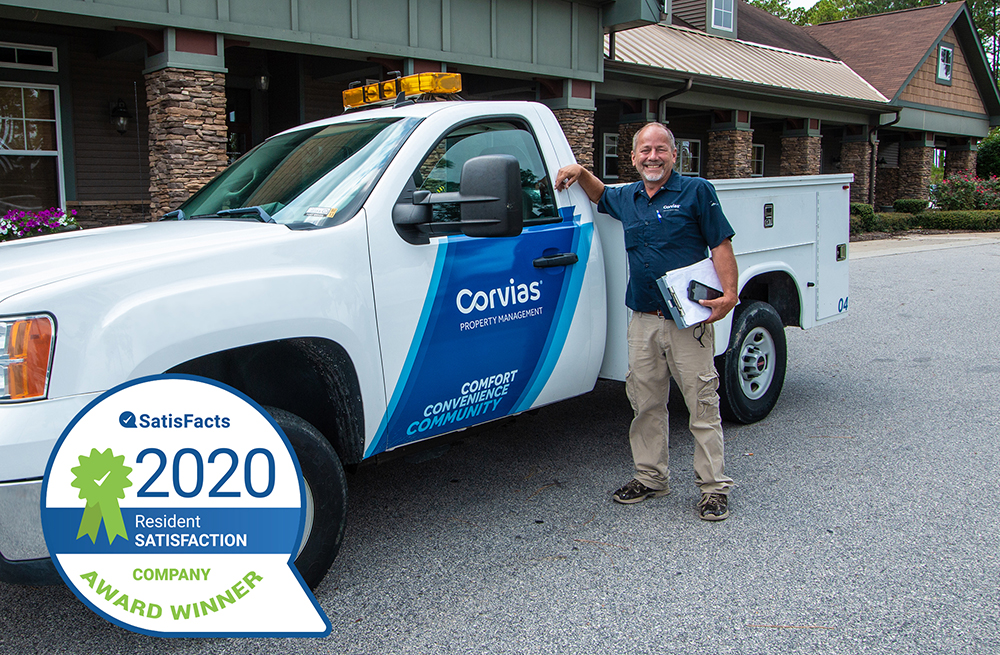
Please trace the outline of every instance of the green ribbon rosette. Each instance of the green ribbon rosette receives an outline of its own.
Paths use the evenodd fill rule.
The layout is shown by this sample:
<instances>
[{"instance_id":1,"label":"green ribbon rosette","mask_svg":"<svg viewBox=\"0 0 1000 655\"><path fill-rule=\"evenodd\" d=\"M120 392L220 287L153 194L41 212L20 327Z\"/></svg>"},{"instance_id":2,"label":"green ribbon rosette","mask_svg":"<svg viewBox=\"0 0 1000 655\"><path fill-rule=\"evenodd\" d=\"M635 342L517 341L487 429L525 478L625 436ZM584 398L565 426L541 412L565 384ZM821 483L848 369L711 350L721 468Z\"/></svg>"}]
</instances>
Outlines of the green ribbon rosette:
<instances>
[{"instance_id":1,"label":"green ribbon rosette","mask_svg":"<svg viewBox=\"0 0 1000 655\"><path fill-rule=\"evenodd\" d=\"M128 540L128 537L117 499L125 499L124 489L133 485L127 476L133 469L124 465L124 456L115 457L110 447L101 453L95 447L89 456L79 455L80 466L70 469L76 477L70 485L80 489L79 498L87 500L78 533L77 540L86 533L95 544L102 519L104 522L109 543L110 545L118 535Z\"/></svg>"}]
</instances>

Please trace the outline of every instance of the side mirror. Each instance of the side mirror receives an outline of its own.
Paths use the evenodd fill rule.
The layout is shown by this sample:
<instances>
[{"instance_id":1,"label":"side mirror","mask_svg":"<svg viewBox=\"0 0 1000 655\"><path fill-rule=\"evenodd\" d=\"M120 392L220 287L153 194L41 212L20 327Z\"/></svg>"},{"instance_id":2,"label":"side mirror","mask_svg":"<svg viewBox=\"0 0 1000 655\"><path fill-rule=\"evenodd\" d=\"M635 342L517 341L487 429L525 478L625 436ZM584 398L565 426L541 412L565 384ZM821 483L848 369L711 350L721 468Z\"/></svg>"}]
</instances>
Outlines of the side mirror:
<instances>
[{"instance_id":1,"label":"side mirror","mask_svg":"<svg viewBox=\"0 0 1000 655\"><path fill-rule=\"evenodd\" d=\"M503 154L477 156L468 160L463 166L460 185L460 196L470 199L461 204L461 229L464 235L474 237L507 237L521 235L523 224L523 203L519 163L515 156Z\"/></svg>"}]
</instances>

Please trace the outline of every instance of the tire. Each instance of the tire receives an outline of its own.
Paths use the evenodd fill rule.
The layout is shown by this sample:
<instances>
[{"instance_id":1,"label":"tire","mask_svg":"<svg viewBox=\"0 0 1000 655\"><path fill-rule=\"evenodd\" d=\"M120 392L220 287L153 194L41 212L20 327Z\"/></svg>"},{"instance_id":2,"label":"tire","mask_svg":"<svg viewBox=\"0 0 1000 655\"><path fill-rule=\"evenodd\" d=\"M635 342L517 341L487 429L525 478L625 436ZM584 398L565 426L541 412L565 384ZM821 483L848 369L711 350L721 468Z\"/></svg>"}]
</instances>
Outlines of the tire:
<instances>
[{"instance_id":1,"label":"tire","mask_svg":"<svg viewBox=\"0 0 1000 655\"><path fill-rule=\"evenodd\" d=\"M787 352L784 327L780 317L770 304L755 301L749 303L734 317L729 348L724 354L716 358L716 366L721 378L719 388L721 415L727 420L747 424L762 420L771 412L780 394L785 377Z\"/></svg>"},{"instance_id":2,"label":"tire","mask_svg":"<svg viewBox=\"0 0 1000 655\"><path fill-rule=\"evenodd\" d=\"M305 581L312 590L320 583L335 559L343 539L346 520L347 486L345 474L340 459L326 438L314 426L292 413L272 407L264 407L283 431L294 449L305 483L307 513L303 538L294 564Z\"/></svg>"}]
</instances>

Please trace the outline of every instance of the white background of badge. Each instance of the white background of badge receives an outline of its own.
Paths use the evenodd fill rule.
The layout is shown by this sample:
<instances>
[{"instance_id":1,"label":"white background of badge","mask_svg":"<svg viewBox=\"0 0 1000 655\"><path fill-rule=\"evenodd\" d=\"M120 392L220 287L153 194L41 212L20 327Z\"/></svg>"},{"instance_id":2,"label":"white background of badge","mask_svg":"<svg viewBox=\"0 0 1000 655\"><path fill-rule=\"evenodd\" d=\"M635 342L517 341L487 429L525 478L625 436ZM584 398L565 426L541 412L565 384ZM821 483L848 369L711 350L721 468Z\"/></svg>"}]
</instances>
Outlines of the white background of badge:
<instances>
[{"instance_id":1,"label":"white background of badge","mask_svg":"<svg viewBox=\"0 0 1000 655\"><path fill-rule=\"evenodd\" d=\"M264 416L243 399L217 386L186 379L158 379L131 386L105 399L82 417L61 445L49 474L45 504L50 507L84 507L77 488L70 486L75 477L71 470L79 465L79 455L90 455L92 447L102 452L110 447L116 456L125 455L124 465L134 469L128 476L133 486L125 488L125 499L120 501L120 507L179 508L211 508L242 507L265 508L301 506L298 478L290 453L278 433ZM230 417L230 428L123 428L118 421L123 411L132 411L138 417L144 413L154 416L192 414L199 417ZM275 485L272 493L263 498L253 498L244 489L244 467L247 453L254 448L267 448L275 459ZM181 448L198 449L204 463L204 480L201 492L191 499L180 497L173 489L173 457ZM209 492L230 467L230 457L222 455L209 465L208 457L216 448L230 448L240 457L236 470L221 490L242 492L237 498L209 498ZM159 456L147 455L141 464L136 463L138 453L150 447L162 450L168 457L167 466L148 491L169 491L168 497L136 497L137 493L159 466ZM194 457L186 454L181 465L181 488L190 492L195 486ZM266 458L259 455L254 458L252 470L255 490L266 489ZM136 528L126 525L130 533Z\"/></svg>"},{"instance_id":2,"label":"white background of badge","mask_svg":"<svg viewBox=\"0 0 1000 655\"><path fill-rule=\"evenodd\" d=\"M325 626L310 598L290 569L287 554L220 555L90 555L68 554L57 557L67 577L78 588L78 593L95 607L117 620L144 630L180 633L216 633L235 632L247 634L302 632L323 632ZM225 594L250 571L255 571L262 579L253 590L244 583L243 587L249 593L223 609L195 618L193 611L190 619L174 621L170 606L214 599L217 594ZM135 581L132 576L135 568L211 568L208 581ZM163 614L157 620L131 613L113 604L123 593L128 594L130 606L134 599L161 605ZM97 594L97 586L102 578L119 591L110 601ZM98 576L93 589L80 576L96 570Z\"/></svg>"}]
</instances>

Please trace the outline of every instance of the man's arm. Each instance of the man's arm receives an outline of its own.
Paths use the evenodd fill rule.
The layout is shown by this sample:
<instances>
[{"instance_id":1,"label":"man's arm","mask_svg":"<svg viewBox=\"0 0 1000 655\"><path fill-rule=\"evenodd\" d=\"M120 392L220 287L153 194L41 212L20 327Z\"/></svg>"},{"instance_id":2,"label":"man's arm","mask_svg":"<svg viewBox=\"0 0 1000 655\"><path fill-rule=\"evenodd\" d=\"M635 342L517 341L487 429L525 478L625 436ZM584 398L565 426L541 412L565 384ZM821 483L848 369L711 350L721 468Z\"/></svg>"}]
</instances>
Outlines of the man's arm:
<instances>
[{"instance_id":1,"label":"man's arm","mask_svg":"<svg viewBox=\"0 0 1000 655\"><path fill-rule=\"evenodd\" d=\"M592 202L597 203L600 199L604 191L605 186L602 181L591 173L585 168L578 164L570 164L559 169L555 182L555 189L562 191L567 189L574 183L579 182L581 187Z\"/></svg>"},{"instance_id":2,"label":"man's arm","mask_svg":"<svg viewBox=\"0 0 1000 655\"><path fill-rule=\"evenodd\" d=\"M724 295L717 299L700 301L701 305L708 307L712 310L712 315L704 322L712 323L722 319L735 307L738 301L738 267L732 245L731 239L725 239L720 245L711 250L714 267L722 285Z\"/></svg>"}]
</instances>

